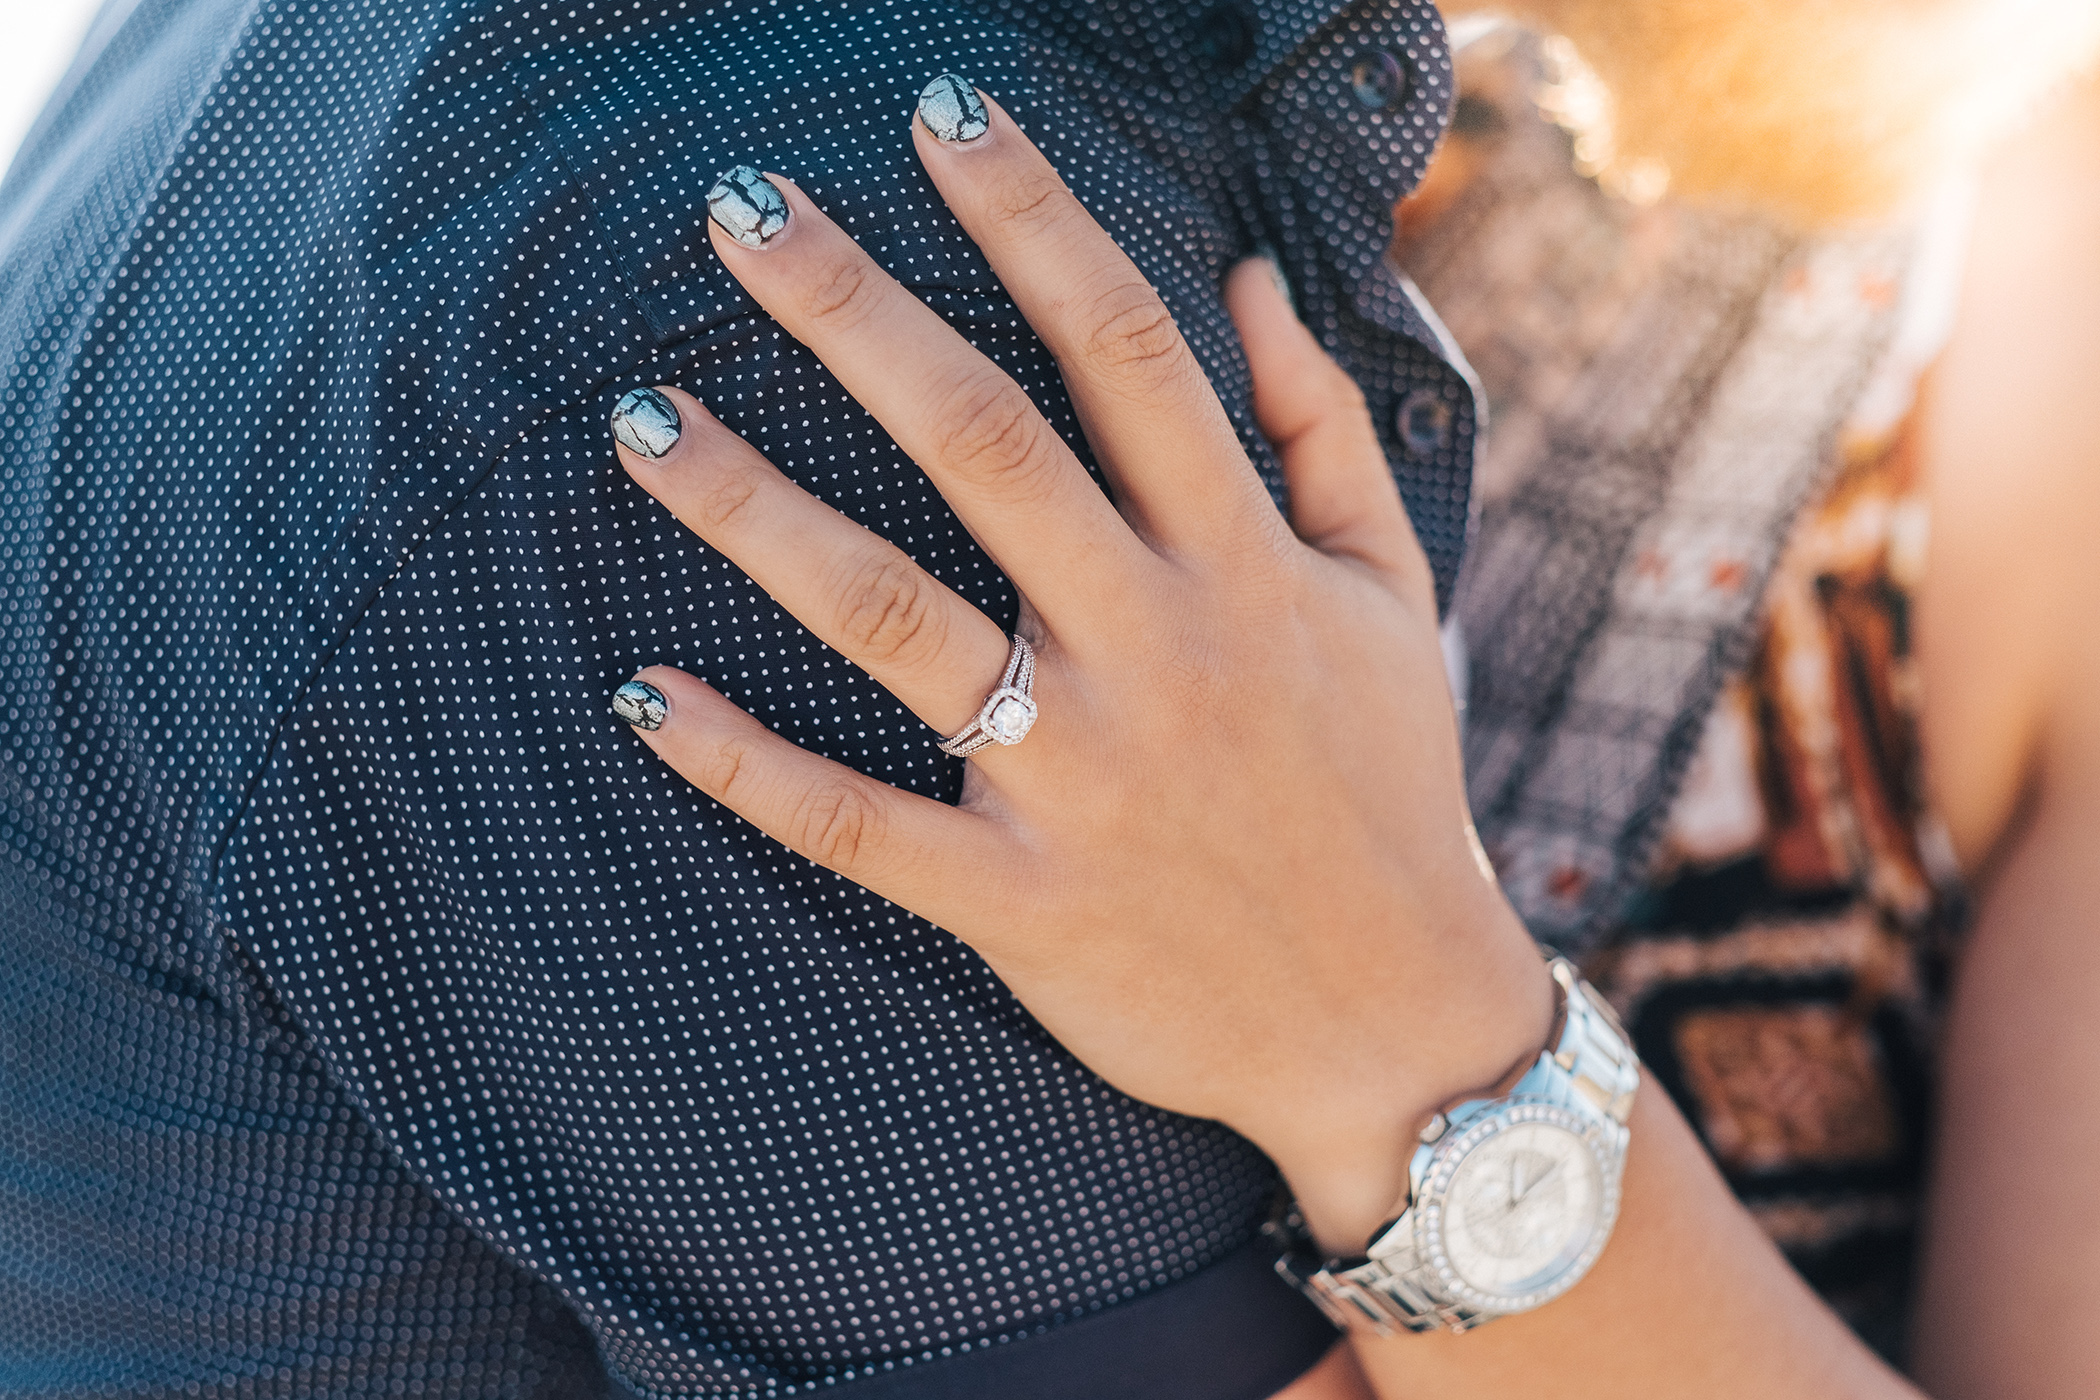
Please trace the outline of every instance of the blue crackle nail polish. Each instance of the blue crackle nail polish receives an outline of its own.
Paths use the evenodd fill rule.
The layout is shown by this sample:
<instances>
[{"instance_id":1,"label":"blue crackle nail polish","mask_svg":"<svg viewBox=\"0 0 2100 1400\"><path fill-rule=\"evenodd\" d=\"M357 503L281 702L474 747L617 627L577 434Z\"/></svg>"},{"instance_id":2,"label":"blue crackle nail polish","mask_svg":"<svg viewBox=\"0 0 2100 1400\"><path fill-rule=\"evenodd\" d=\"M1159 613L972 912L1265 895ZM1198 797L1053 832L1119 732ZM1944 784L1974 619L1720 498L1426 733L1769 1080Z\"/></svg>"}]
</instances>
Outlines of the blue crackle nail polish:
<instances>
[{"instance_id":1,"label":"blue crackle nail polish","mask_svg":"<svg viewBox=\"0 0 2100 1400\"><path fill-rule=\"evenodd\" d=\"M657 389L644 387L630 390L618 400L611 414L611 429L617 441L632 451L651 459L660 459L676 445L681 435L681 421L675 404Z\"/></svg>"},{"instance_id":2,"label":"blue crackle nail polish","mask_svg":"<svg viewBox=\"0 0 2100 1400\"><path fill-rule=\"evenodd\" d=\"M637 680L631 680L617 688L610 707L615 716L631 726L653 732L660 728L668 712L666 697L654 687Z\"/></svg>"},{"instance_id":3,"label":"blue crackle nail polish","mask_svg":"<svg viewBox=\"0 0 2100 1400\"><path fill-rule=\"evenodd\" d=\"M782 192L756 168L740 164L721 176L707 195L709 217L736 241L748 247L759 248L787 227L789 208Z\"/></svg>"},{"instance_id":4,"label":"blue crackle nail polish","mask_svg":"<svg viewBox=\"0 0 2100 1400\"><path fill-rule=\"evenodd\" d=\"M917 110L919 118L933 136L946 144L964 144L982 137L989 129L989 111L971 83L957 75L944 73L928 84L920 94Z\"/></svg>"}]
</instances>

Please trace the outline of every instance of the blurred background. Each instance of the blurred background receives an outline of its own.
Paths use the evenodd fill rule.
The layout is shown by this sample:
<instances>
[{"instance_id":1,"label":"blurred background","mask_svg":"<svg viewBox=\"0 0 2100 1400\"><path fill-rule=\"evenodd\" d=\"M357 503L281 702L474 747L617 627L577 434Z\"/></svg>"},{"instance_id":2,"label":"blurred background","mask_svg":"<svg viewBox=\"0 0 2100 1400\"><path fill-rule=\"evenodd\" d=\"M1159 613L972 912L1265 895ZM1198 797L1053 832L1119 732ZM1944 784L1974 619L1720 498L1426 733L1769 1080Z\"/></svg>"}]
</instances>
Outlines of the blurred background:
<instances>
[{"instance_id":1,"label":"blurred background","mask_svg":"<svg viewBox=\"0 0 2100 1400\"><path fill-rule=\"evenodd\" d=\"M0 170L4 170L81 40L102 0L0 0Z\"/></svg>"}]
</instances>

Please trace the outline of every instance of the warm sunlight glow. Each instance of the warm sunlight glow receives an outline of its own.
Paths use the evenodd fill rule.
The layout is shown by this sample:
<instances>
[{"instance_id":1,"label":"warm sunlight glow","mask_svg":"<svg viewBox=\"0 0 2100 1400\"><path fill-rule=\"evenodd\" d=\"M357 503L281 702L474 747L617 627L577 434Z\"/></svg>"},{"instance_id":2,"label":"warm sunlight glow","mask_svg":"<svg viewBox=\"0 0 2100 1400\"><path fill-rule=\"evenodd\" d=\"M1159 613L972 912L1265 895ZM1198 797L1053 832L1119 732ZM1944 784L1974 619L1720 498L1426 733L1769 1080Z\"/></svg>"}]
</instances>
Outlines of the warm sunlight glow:
<instances>
[{"instance_id":1,"label":"warm sunlight glow","mask_svg":"<svg viewBox=\"0 0 2100 1400\"><path fill-rule=\"evenodd\" d=\"M1562 62L1563 120L1578 130L1584 164L1626 193L1674 192L1747 199L1812 222L1869 216L1900 205L2001 133L2027 109L2088 63L2100 39L2100 4L2093 0L1516 0L1499 7L1567 36L1602 86L1592 92L1578 62Z\"/></svg>"}]
</instances>

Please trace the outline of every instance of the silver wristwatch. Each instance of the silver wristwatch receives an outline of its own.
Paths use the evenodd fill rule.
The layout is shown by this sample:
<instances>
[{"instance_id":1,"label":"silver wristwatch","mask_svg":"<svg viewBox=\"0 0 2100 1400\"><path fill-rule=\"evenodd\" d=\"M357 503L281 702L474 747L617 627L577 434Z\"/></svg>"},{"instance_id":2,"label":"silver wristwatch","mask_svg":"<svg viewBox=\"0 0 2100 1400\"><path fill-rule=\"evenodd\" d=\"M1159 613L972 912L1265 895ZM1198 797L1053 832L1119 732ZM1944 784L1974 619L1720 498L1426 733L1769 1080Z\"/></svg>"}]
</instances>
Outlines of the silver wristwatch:
<instances>
[{"instance_id":1,"label":"silver wristwatch","mask_svg":"<svg viewBox=\"0 0 2100 1400\"><path fill-rule=\"evenodd\" d=\"M1549 962L1560 1006L1547 1049L1505 1097L1467 1101L1430 1121L1410 1162L1408 1198L1398 1217L1374 1234L1361 1260L1322 1260L1294 1206L1283 1201L1267 1232L1283 1251L1276 1269L1344 1328L1357 1321L1382 1332L1466 1331L1496 1317L1534 1309L1573 1287L1597 1260L1617 1219L1631 1108L1639 1081L1639 1060L1612 1010L1564 958Z\"/></svg>"}]
</instances>

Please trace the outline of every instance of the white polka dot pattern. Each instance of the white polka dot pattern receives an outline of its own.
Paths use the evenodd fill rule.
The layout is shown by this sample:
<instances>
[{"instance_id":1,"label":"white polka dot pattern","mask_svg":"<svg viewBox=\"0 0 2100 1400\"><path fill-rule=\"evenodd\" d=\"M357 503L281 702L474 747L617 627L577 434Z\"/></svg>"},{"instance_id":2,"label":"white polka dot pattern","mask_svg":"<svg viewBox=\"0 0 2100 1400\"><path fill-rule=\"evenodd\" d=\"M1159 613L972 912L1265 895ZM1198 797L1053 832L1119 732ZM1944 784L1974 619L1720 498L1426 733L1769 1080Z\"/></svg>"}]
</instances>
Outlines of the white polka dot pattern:
<instances>
[{"instance_id":1,"label":"white polka dot pattern","mask_svg":"<svg viewBox=\"0 0 2100 1400\"><path fill-rule=\"evenodd\" d=\"M1465 543L1474 398L1382 254L1390 201L1421 173L1451 97L1440 27L1424 0L1212 6L702 0L140 0L113 10L0 190L0 647L7 697L0 747L0 940L12 977L0 996L0 1256L0 1389L18 1394L782 1396L822 1385L885 1394L1035 1394L997 1358L1105 1334L1073 1324L1200 1286L1248 1248L1275 1182L1259 1153L1223 1128L1140 1106L1085 1072L951 938L778 849L687 788L605 712L610 692L642 664L688 666L795 741L910 789L952 798L961 772L919 723L639 493L612 460L608 410L638 384L682 384L810 489L893 540L996 617L1012 618L1013 593L882 431L725 275L705 243L705 194L735 164L785 172L1026 389L1085 452L1055 368L914 162L908 121L929 77L966 73L1013 111L1161 290L1276 492L1281 480L1251 428L1245 367L1215 292L1223 269L1258 246L1275 250L1307 320L1364 385L1443 591ZM1244 1351L1182 1392L1227 1400L1315 1355L1302 1303L1280 1285L1215 1324ZM1396 405L1427 392L1449 405L1452 432L1428 444L1390 436ZM1389 110L1367 107L1350 72L1380 50L1406 75ZM1143 1358L1100 1356L1101 1398Z\"/></svg>"}]
</instances>

